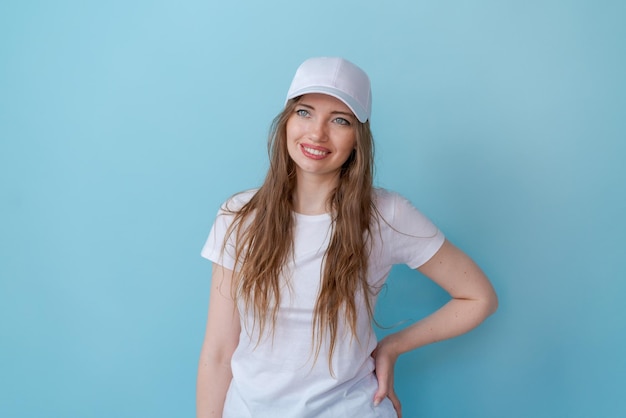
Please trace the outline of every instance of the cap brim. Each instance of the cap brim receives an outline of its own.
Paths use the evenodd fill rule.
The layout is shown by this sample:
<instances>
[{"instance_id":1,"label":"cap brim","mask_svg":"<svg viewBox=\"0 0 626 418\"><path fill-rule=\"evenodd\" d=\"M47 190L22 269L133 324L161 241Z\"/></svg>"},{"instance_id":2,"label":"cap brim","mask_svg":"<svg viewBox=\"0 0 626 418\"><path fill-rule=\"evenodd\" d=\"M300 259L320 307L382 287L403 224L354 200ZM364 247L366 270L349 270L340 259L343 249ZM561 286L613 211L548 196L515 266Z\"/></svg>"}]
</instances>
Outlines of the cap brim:
<instances>
[{"instance_id":1,"label":"cap brim","mask_svg":"<svg viewBox=\"0 0 626 418\"><path fill-rule=\"evenodd\" d=\"M325 86L308 86L308 87L291 92L287 95L287 100L295 98L306 94L317 93L326 94L341 100L352 112L361 123L365 123L368 119L367 111L360 106L347 94L343 91Z\"/></svg>"}]
</instances>

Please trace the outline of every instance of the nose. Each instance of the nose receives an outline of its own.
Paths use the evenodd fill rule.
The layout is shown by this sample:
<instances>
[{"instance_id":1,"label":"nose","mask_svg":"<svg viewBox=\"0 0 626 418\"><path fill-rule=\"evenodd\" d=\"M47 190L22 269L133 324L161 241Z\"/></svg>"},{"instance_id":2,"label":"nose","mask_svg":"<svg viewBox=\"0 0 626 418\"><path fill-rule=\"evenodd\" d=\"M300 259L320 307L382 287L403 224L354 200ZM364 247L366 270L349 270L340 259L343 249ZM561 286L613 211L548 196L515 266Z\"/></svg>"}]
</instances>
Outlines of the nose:
<instances>
[{"instance_id":1,"label":"nose","mask_svg":"<svg viewBox=\"0 0 626 418\"><path fill-rule=\"evenodd\" d=\"M327 127L323 120L317 119L313 119L315 120L311 120L309 127L309 132L308 132L310 139L316 142L325 142L328 138L327 131Z\"/></svg>"}]
</instances>

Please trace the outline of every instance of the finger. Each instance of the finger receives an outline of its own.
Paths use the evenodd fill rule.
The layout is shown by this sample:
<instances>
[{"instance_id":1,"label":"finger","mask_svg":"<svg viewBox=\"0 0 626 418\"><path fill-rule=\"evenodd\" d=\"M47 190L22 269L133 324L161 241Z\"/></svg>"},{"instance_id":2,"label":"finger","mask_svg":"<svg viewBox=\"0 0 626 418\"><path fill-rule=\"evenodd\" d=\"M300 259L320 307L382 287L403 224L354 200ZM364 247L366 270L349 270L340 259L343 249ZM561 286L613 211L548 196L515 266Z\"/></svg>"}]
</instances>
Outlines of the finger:
<instances>
[{"instance_id":1,"label":"finger","mask_svg":"<svg viewBox=\"0 0 626 418\"><path fill-rule=\"evenodd\" d=\"M402 418L401 405L401 404L398 397L396 396L395 391L392 390L389 394L388 396L391 401L394 408L397 414L398 418Z\"/></svg>"},{"instance_id":2,"label":"finger","mask_svg":"<svg viewBox=\"0 0 626 418\"><path fill-rule=\"evenodd\" d=\"M378 406L387 396L387 392L386 391L383 387L379 386L379 388L375 394L374 397L374 406Z\"/></svg>"},{"instance_id":3,"label":"finger","mask_svg":"<svg viewBox=\"0 0 626 418\"><path fill-rule=\"evenodd\" d=\"M387 396L389 388L388 387L388 374L384 368L377 369L376 370L376 376L378 383L378 389L375 394L374 399L374 405L377 406Z\"/></svg>"}]
</instances>

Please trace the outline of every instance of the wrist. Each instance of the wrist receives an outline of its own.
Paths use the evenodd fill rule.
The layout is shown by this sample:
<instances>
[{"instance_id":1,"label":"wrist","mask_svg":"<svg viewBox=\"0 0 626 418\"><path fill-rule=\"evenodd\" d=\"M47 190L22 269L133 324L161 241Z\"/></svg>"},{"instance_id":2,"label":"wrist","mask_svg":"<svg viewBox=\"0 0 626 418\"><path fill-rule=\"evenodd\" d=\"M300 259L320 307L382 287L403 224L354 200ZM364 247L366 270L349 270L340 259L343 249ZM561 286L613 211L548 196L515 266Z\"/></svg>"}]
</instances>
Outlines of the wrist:
<instances>
[{"instance_id":1,"label":"wrist","mask_svg":"<svg viewBox=\"0 0 626 418\"><path fill-rule=\"evenodd\" d=\"M398 357L402 352L399 345L398 339L396 334L390 334L379 341L377 350L385 352L388 355L393 357L394 359Z\"/></svg>"}]
</instances>

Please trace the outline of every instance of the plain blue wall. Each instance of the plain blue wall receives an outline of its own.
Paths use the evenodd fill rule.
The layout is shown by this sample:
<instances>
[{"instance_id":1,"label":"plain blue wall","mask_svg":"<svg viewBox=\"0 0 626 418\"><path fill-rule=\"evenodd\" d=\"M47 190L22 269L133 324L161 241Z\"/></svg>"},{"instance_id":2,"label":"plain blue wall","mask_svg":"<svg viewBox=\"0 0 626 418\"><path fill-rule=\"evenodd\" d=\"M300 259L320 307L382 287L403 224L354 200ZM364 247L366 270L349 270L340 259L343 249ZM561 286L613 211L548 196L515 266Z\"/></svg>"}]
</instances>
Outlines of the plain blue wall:
<instances>
[{"instance_id":1,"label":"plain blue wall","mask_svg":"<svg viewBox=\"0 0 626 418\"><path fill-rule=\"evenodd\" d=\"M196 364L204 329L211 264L198 256L219 204L233 192L258 185L266 167L265 139L270 120L280 109L292 74L303 59L318 55L341 55L359 64L370 73L374 91L373 128L377 142L377 184L404 193L485 268L500 295L501 308L473 333L404 355L397 365L397 385L406 417L623 417L626 364L625 276L626 152L626 1L314 1L92 1L4 1L0 8L0 417L193 417ZM376 317L389 326L418 319L446 301L446 295L423 278L400 266L393 272Z\"/></svg>"}]
</instances>

